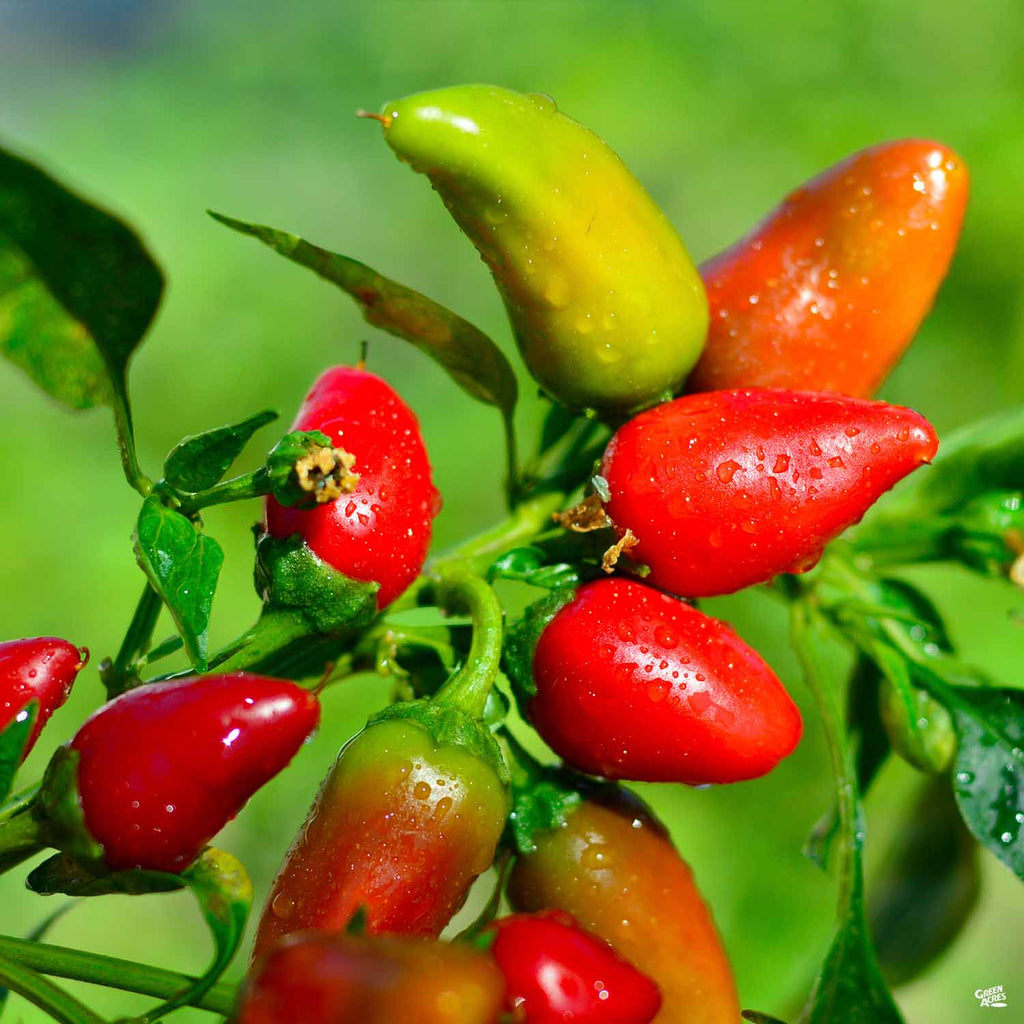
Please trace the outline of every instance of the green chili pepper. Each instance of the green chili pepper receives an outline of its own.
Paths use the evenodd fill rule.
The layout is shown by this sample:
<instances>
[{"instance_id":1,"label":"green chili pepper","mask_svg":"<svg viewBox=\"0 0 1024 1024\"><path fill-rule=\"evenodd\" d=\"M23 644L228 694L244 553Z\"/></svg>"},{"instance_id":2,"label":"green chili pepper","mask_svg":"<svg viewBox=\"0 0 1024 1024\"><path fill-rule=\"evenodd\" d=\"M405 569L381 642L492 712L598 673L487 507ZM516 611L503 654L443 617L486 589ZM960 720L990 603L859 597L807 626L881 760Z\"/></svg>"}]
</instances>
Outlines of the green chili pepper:
<instances>
[{"instance_id":1,"label":"green chili pepper","mask_svg":"<svg viewBox=\"0 0 1024 1024\"><path fill-rule=\"evenodd\" d=\"M379 116L389 146L415 170L426 174L460 227L474 243L491 270L506 305L517 341L528 367L547 392L566 405L620 415L663 401L679 388L702 351L708 325L708 306L701 279L675 229L614 152L594 133L559 111L551 98L537 94L521 94L493 86L470 85L418 94L386 105Z\"/></svg>"}]
</instances>

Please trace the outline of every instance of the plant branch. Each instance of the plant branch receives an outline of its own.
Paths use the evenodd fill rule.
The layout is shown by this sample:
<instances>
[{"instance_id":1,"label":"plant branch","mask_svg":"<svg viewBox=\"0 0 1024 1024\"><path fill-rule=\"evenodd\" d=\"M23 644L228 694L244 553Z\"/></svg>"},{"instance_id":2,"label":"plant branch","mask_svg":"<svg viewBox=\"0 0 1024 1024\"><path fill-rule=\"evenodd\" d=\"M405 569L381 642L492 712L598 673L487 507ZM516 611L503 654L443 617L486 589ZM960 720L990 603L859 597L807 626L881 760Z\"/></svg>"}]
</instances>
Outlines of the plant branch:
<instances>
[{"instance_id":1,"label":"plant branch","mask_svg":"<svg viewBox=\"0 0 1024 1024\"><path fill-rule=\"evenodd\" d=\"M103 1019L75 998L58 987L30 967L16 961L10 960L0 954L0 984L21 996L44 1011L61 1024L104 1024Z\"/></svg>"},{"instance_id":2,"label":"plant branch","mask_svg":"<svg viewBox=\"0 0 1024 1024\"><path fill-rule=\"evenodd\" d=\"M124 372L111 371L112 388L112 405L123 470L128 483L143 497L149 496L153 488L153 482L142 470L139 464L135 445L132 418L127 393L127 387Z\"/></svg>"},{"instance_id":3,"label":"plant branch","mask_svg":"<svg viewBox=\"0 0 1024 1024\"><path fill-rule=\"evenodd\" d=\"M40 973L159 998L171 998L197 981L194 977L99 954L4 936L0 936L0 957ZM236 997L236 985L220 981L190 1006L225 1016L231 1013Z\"/></svg>"},{"instance_id":4,"label":"plant branch","mask_svg":"<svg viewBox=\"0 0 1024 1024\"><path fill-rule=\"evenodd\" d=\"M135 668L136 662L149 648L154 630L162 607L162 599L147 581L119 650L112 663L100 672L107 690L108 699L117 696L128 688L127 683Z\"/></svg>"}]
</instances>

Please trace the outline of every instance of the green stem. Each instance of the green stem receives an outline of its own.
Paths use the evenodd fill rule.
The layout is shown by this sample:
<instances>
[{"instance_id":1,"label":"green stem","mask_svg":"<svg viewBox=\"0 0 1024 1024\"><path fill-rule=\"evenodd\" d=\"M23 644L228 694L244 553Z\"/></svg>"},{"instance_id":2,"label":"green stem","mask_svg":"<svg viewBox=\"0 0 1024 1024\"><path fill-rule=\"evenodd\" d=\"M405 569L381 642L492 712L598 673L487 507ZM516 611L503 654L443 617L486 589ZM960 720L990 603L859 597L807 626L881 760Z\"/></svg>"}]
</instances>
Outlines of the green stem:
<instances>
[{"instance_id":1,"label":"green stem","mask_svg":"<svg viewBox=\"0 0 1024 1024\"><path fill-rule=\"evenodd\" d=\"M0 955L0 984L21 996L44 1011L61 1024L104 1024L103 1019L75 998L61 989L29 967Z\"/></svg>"},{"instance_id":2,"label":"green stem","mask_svg":"<svg viewBox=\"0 0 1024 1024\"><path fill-rule=\"evenodd\" d=\"M440 607L449 614L470 614L473 624L472 642L464 664L439 690L434 700L459 707L474 718L482 717L488 696L499 669L503 634L503 609L493 589L466 563L447 563L437 571L434 577Z\"/></svg>"},{"instance_id":3,"label":"green stem","mask_svg":"<svg viewBox=\"0 0 1024 1024\"><path fill-rule=\"evenodd\" d=\"M198 980L193 977L125 960L47 944L0 936L0 956L40 973L159 998L171 998ZM231 1013L236 997L236 985L220 981L191 1005L198 1008L226 1016Z\"/></svg>"},{"instance_id":4,"label":"green stem","mask_svg":"<svg viewBox=\"0 0 1024 1024\"><path fill-rule=\"evenodd\" d=\"M10 796L0 807L0 827L5 822L26 810L34 801L40 789L40 783L37 782Z\"/></svg>"},{"instance_id":5,"label":"green stem","mask_svg":"<svg viewBox=\"0 0 1024 1024\"><path fill-rule=\"evenodd\" d=\"M237 476L217 484L210 488L190 494L181 496L181 505L179 510L185 515L192 515L201 509L219 504L244 500L263 496L271 492L273 485L273 479L264 467L254 472Z\"/></svg>"},{"instance_id":6,"label":"green stem","mask_svg":"<svg viewBox=\"0 0 1024 1024\"><path fill-rule=\"evenodd\" d=\"M119 373L112 370L111 376L113 383L112 404L122 465L128 483L145 498L153 490L153 481L142 471L137 458L132 420L127 394L127 387L123 372Z\"/></svg>"},{"instance_id":7,"label":"green stem","mask_svg":"<svg viewBox=\"0 0 1024 1024\"><path fill-rule=\"evenodd\" d=\"M135 672L136 662L148 650L162 606L161 598L147 581L119 650L110 667L102 672L109 700L129 688L129 681Z\"/></svg>"},{"instance_id":8,"label":"green stem","mask_svg":"<svg viewBox=\"0 0 1024 1024\"><path fill-rule=\"evenodd\" d=\"M804 598L793 602L791 609L791 631L792 641L809 687L814 695L823 724L836 791L841 829L853 841L841 844L840 886L840 908L844 911L849 902L851 888L863 838L863 826L860 818L859 797L851 748L847 742L842 708L835 686L835 677L816 643L817 637L829 630L826 621Z\"/></svg>"},{"instance_id":9,"label":"green stem","mask_svg":"<svg viewBox=\"0 0 1024 1024\"><path fill-rule=\"evenodd\" d=\"M506 479L505 484L507 505L510 510L514 509L519 501L522 483L519 468L516 433L512 412L505 412L503 416L503 426L506 460Z\"/></svg>"}]
</instances>

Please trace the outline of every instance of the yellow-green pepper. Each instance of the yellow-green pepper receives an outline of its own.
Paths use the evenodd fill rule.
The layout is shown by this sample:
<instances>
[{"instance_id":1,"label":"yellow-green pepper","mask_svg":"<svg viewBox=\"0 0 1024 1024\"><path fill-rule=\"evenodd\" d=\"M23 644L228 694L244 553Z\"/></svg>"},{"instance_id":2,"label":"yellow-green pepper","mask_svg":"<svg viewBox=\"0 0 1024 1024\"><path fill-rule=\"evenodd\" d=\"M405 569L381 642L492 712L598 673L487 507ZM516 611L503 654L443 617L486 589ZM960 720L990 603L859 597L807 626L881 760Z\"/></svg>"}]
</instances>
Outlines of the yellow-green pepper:
<instances>
[{"instance_id":1,"label":"yellow-green pepper","mask_svg":"<svg viewBox=\"0 0 1024 1024\"><path fill-rule=\"evenodd\" d=\"M380 116L390 147L415 170L426 174L460 227L476 245L503 295L518 344L530 371L551 396L571 407L623 415L664 400L677 391L702 351L708 327L708 305L701 279L679 236L651 198L612 150L588 129L559 111L551 98L484 85L468 85L421 93L385 105Z\"/></svg>"}]
</instances>

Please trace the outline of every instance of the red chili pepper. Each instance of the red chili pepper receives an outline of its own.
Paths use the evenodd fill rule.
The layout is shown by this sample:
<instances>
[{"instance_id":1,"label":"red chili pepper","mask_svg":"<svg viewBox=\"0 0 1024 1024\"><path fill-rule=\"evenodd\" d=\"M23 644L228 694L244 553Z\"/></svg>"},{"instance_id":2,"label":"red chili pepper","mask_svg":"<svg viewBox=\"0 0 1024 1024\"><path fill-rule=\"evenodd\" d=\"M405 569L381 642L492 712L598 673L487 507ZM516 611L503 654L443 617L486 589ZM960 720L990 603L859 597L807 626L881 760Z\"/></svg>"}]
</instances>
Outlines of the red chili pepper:
<instances>
[{"instance_id":1,"label":"red chili pepper","mask_svg":"<svg viewBox=\"0 0 1024 1024\"><path fill-rule=\"evenodd\" d=\"M419 573L429 549L432 520L440 509L441 497L432 485L430 465L415 415L384 380L362 369L342 366L327 370L312 387L293 425L292 430L318 430L329 436L334 444L355 456L354 472L360 476L354 490L327 504L308 510L285 507L269 496L265 507L268 533L281 539L298 532L315 554L344 575L361 582L378 582L377 606L382 609L402 593Z\"/></svg>"},{"instance_id":2,"label":"red chili pepper","mask_svg":"<svg viewBox=\"0 0 1024 1024\"><path fill-rule=\"evenodd\" d=\"M510 915L493 923L487 930L495 935L490 951L506 979L506 1008L524 1024L650 1024L662 1004L657 985L621 957L611 945L584 929L564 910L548 910L533 914Z\"/></svg>"},{"instance_id":3,"label":"red chili pepper","mask_svg":"<svg viewBox=\"0 0 1024 1024\"><path fill-rule=\"evenodd\" d=\"M438 943L421 940L308 933L291 936L274 946L246 982L234 1018L235 1024L329 1024L352 1021L361 1024L496 1024L501 1008L505 982L490 957L468 945Z\"/></svg>"},{"instance_id":4,"label":"red chili pepper","mask_svg":"<svg viewBox=\"0 0 1024 1024\"><path fill-rule=\"evenodd\" d=\"M962 160L947 147L929 140L905 140L880 144L852 155L795 191L750 234L701 267L712 314L706 349L686 385L689 391L761 386L834 391L868 398L896 364L931 307L955 249L968 195L968 172Z\"/></svg>"},{"instance_id":5,"label":"red chili pepper","mask_svg":"<svg viewBox=\"0 0 1024 1024\"><path fill-rule=\"evenodd\" d=\"M77 782L87 830L103 848L104 861L111 870L139 868L177 872L186 869L209 840L238 813L252 794L287 765L319 721L319 703L310 693L287 681L236 672L150 684L132 689L102 707L84 723L70 744L79 756Z\"/></svg>"},{"instance_id":6,"label":"red chili pepper","mask_svg":"<svg viewBox=\"0 0 1024 1024\"><path fill-rule=\"evenodd\" d=\"M666 833L640 801L624 791L609 790L592 794L567 812L561 825L534 833L531 849L518 858L510 876L508 894L514 909L530 913L557 906L573 915L580 925L611 943L620 954L657 984L663 1000L656 1024L735 1024L739 1017L738 1001L729 964L709 911L695 885L692 873L673 847Z\"/></svg>"},{"instance_id":7,"label":"red chili pepper","mask_svg":"<svg viewBox=\"0 0 1024 1024\"><path fill-rule=\"evenodd\" d=\"M734 782L764 775L795 748L802 731L801 714L769 666L726 625L657 590L626 578L613 578L585 584L544 625L532 653L525 651L526 678L510 665L528 717L545 741L573 768L610 778L697 784ZM529 615L512 642L529 627L535 636L538 624Z\"/></svg>"},{"instance_id":8,"label":"red chili pepper","mask_svg":"<svg viewBox=\"0 0 1024 1024\"><path fill-rule=\"evenodd\" d=\"M816 564L826 543L854 524L883 493L935 455L938 443L933 427L920 414L906 408L837 395L765 389L705 393L684 397L644 412L620 428L607 447L601 470L611 496L604 506L621 536L628 530L638 542L628 554L651 569L647 582L676 594L695 597L729 593L786 572L802 572Z\"/></svg>"},{"instance_id":9,"label":"red chili pepper","mask_svg":"<svg viewBox=\"0 0 1024 1024\"><path fill-rule=\"evenodd\" d=\"M437 742L422 725L407 719L377 721L345 745L326 780L275 881L260 922L255 948L257 957L282 935L305 929L341 931L361 906L366 912L366 930L436 938L464 902L473 880L490 866L505 822L508 797L493 765L456 742Z\"/></svg>"},{"instance_id":10,"label":"red chili pepper","mask_svg":"<svg viewBox=\"0 0 1024 1024\"><path fill-rule=\"evenodd\" d=\"M29 702L35 700L39 705L39 712L22 755L27 756L50 717L68 698L77 674L88 661L89 653L86 648L79 648L60 638L45 637L16 640L0 643L0 733L24 710Z\"/></svg>"}]
</instances>

